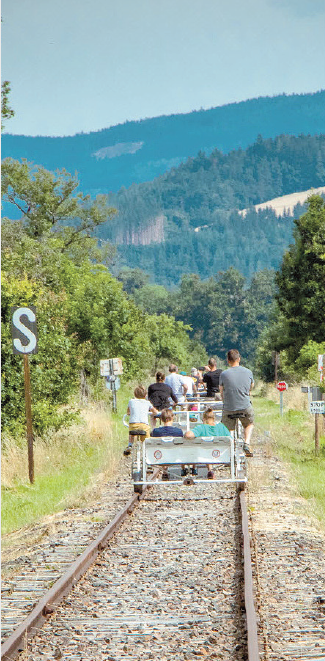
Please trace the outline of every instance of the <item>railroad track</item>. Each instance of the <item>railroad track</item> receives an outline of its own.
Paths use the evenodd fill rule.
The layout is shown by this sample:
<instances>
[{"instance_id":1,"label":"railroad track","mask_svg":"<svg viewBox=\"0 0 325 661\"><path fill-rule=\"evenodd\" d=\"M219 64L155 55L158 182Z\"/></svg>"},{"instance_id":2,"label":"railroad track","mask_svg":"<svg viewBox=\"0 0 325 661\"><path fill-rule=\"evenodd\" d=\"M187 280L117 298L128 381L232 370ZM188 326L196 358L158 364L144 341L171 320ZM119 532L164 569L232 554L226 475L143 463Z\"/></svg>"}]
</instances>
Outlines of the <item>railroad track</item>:
<instances>
[{"instance_id":1,"label":"railroad track","mask_svg":"<svg viewBox=\"0 0 325 661\"><path fill-rule=\"evenodd\" d=\"M244 492L238 493L232 485L202 485L192 487L169 487L167 494L161 487L154 487L140 497L135 494L115 519L77 559L62 578L54 584L35 607L30 615L4 643L2 649L2 659L14 658L22 650L21 659L32 661L60 658L70 661L157 659L187 660L201 656L210 659L258 660L256 621L253 603L249 538ZM27 645L27 635L34 635ZM112 537L118 526L120 531Z\"/></svg>"}]
</instances>

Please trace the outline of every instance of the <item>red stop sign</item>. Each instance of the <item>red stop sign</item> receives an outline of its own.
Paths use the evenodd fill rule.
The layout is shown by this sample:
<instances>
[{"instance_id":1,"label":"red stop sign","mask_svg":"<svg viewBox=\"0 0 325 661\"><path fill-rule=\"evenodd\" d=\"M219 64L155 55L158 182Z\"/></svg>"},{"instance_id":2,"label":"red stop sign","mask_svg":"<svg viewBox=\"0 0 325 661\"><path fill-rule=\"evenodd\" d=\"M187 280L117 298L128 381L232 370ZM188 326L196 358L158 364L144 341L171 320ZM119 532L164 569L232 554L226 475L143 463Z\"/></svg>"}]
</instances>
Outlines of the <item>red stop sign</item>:
<instances>
[{"instance_id":1,"label":"red stop sign","mask_svg":"<svg viewBox=\"0 0 325 661\"><path fill-rule=\"evenodd\" d=\"M284 382L279 382L278 381L277 386L276 386L279 391L283 391L287 390L287 383L283 381Z\"/></svg>"}]
</instances>

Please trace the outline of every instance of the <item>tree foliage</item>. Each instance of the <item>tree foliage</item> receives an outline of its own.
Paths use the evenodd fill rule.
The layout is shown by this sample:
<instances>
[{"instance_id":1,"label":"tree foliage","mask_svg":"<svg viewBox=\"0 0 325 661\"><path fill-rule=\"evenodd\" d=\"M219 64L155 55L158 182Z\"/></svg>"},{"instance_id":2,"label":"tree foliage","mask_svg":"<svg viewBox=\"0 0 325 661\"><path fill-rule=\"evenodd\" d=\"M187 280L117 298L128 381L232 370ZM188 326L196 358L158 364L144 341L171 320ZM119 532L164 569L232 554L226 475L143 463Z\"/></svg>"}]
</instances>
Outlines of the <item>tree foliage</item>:
<instances>
[{"instance_id":1,"label":"tree foliage","mask_svg":"<svg viewBox=\"0 0 325 661\"><path fill-rule=\"evenodd\" d=\"M73 244L84 241L85 236L91 237L95 228L105 223L115 215L116 210L108 205L107 196L98 194L94 202L89 196L76 191L79 185L77 177L73 176L64 169L52 173L40 166L35 166L24 159L20 162L9 158L2 162L2 192L4 201L16 208L21 215L21 220L25 233L32 238L40 240L50 232L60 234L62 241L62 251L68 249Z\"/></svg>"},{"instance_id":2,"label":"tree foliage","mask_svg":"<svg viewBox=\"0 0 325 661\"><path fill-rule=\"evenodd\" d=\"M303 376L316 379L317 354L324 351L325 323L325 203L321 197L314 195L309 199L307 212L295 221L294 242L285 253L280 269L276 274L276 303L269 327L260 339L257 355L257 364L261 374L266 380L274 379L274 367L271 363L272 351L281 351L281 359L279 377L287 376L292 379Z\"/></svg>"},{"instance_id":3,"label":"tree foliage","mask_svg":"<svg viewBox=\"0 0 325 661\"><path fill-rule=\"evenodd\" d=\"M14 112L12 108L10 108L9 103L9 94L11 89L9 81L3 81L1 87L1 130L4 130L5 126L3 121L9 119L14 116Z\"/></svg>"},{"instance_id":4,"label":"tree foliage","mask_svg":"<svg viewBox=\"0 0 325 661\"><path fill-rule=\"evenodd\" d=\"M321 343L325 336L325 203L319 196L315 195L309 199L307 212L295 221L294 242L285 253L281 267L276 277L278 291L276 298L280 310L284 318L284 334L279 344L280 348L287 349L292 359L296 359L302 347L310 340Z\"/></svg>"},{"instance_id":5,"label":"tree foliage","mask_svg":"<svg viewBox=\"0 0 325 661\"><path fill-rule=\"evenodd\" d=\"M190 337L204 346L210 355L217 355L222 359L229 348L237 347L245 359L253 364L260 335L267 325L273 307L275 288L273 271L264 270L254 275L250 283L233 267L224 272L219 272L211 278L203 280L196 274L183 275L179 288L170 291L159 285L147 284L134 290L133 297L137 304L145 311L159 314L166 312L190 327Z\"/></svg>"},{"instance_id":6,"label":"tree foliage","mask_svg":"<svg viewBox=\"0 0 325 661\"><path fill-rule=\"evenodd\" d=\"M99 361L104 358L118 356L123 359L125 378L139 378L165 361L177 360L187 368L192 362L194 355L204 361L206 357L203 347L192 343L184 324L166 315L150 315L138 307L122 288L122 284L111 275L102 259L111 253L108 245L97 248L96 240L87 235L91 225L107 217L106 205L90 202L81 194L75 197L75 180L67 173L52 175L38 168L33 177L28 163L19 164L7 161L4 195L21 208L22 219L14 221L4 218L2 235L3 299L2 315L3 333L2 356L3 391L2 423L4 427L17 434L24 426L24 408L22 362L21 357L13 355L10 329L12 305L36 305L39 341L39 353L30 357L34 429L40 434L49 427L56 428L74 418L68 406L72 394L77 392L81 369L91 385L99 379ZM71 221L71 228L62 224L67 218Z\"/></svg>"}]
</instances>

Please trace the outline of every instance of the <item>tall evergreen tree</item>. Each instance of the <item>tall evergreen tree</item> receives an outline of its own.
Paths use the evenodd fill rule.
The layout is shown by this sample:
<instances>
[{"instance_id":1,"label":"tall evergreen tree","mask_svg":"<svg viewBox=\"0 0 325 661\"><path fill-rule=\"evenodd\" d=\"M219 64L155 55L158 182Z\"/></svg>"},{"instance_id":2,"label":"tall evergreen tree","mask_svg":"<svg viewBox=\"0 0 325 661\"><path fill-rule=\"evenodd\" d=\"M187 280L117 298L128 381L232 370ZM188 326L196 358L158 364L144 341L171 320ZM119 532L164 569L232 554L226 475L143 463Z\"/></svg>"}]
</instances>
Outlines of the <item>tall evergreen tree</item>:
<instances>
[{"instance_id":1,"label":"tall evergreen tree","mask_svg":"<svg viewBox=\"0 0 325 661\"><path fill-rule=\"evenodd\" d=\"M320 343L324 340L325 334L325 203L321 197L314 195L309 200L308 211L297 220L295 220L294 242L285 253L281 267L276 276L276 283L278 287L276 298L281 312L284 318L284 333L280 348L287 349L290 357L295 361L302 346L310 340Z\"/></svg>"}]
</instances>

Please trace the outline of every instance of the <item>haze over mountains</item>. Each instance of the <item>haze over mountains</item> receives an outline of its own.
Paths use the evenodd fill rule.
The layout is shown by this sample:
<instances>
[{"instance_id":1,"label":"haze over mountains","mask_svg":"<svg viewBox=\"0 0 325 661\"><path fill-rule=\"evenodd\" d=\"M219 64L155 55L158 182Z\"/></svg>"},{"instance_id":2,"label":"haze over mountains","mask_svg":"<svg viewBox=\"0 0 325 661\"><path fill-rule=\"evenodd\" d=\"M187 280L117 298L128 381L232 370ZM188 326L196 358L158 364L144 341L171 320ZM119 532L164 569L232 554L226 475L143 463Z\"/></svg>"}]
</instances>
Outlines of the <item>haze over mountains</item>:
<instances>
[{"instance_id":1,"label":"haze over mountains","mask_svg":"<svg viewBox=\"0 0 325 661\"><path fill-rule=\"evenodd\" d=\"M63 168L72 173L77 172L82 192L91 194L115 192L123 186L128 187L132 184L148 181L185 161L189 157L195 157L200 150L209 154L216 148L225 154L234 149L245 148L254 142L259 134L265 139L280 135L319 134L325 132L325 90L313 94L285 95L258 98L185 114L165 116L129 122L87 134L82 133L69 137L32 137L4 134L2 138L2 157L10 156L16 159L24 158L50 170Z\"/></svg>"}]
</instances>

